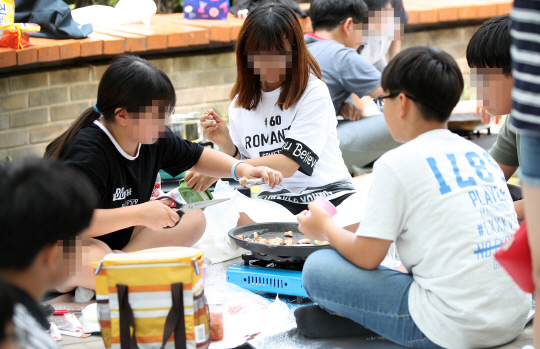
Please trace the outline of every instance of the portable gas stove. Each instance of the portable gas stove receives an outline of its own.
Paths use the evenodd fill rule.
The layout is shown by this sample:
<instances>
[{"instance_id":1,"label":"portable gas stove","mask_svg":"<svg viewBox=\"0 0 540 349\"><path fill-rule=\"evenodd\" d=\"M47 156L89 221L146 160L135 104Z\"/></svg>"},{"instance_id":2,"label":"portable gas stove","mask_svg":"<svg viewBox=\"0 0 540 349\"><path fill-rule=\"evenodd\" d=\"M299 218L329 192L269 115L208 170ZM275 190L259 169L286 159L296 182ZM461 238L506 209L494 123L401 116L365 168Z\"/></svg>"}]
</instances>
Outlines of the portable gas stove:
<instances>
[{"instance_id":1,"label":"portable gas stove","mask_svg":"<svg viewBox=\"0 0 540 349\"><path fill-rule=\"evenodd\" d=\"M292 238L295 242L306 237L298 229L298 223L260 223L234 228L229 232L229 236L235 241L238 246L251 251L252 252L241 256L244 262L232 266L227 269L227 281L251 291L280 294L301 297L308 297L302 282L302 268L307 257L316 250L332 248L330 245L317 245L313 243L304 245L271 245L252 242L239 239L235 235L242 235L246 238L252 236L255 231L259 236L268 239L279 237L285 238L283 234L288 231L294 232ZM298 298L298 302L302 303L302 298Z\"/></svg>"}]
</instances>

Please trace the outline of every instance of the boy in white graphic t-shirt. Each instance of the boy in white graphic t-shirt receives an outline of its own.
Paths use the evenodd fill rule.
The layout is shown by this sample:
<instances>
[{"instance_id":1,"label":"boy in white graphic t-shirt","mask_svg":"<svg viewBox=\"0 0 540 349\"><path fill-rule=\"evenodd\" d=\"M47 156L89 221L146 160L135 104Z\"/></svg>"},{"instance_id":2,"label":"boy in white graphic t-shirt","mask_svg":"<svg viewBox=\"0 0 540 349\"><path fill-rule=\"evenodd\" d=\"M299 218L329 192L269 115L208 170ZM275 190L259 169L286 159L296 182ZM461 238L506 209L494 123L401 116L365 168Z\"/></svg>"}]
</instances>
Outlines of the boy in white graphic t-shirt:
<instances>
[{"instance_id":1,"label":"boy in white graphic t-shirt","mask_svg":"<svg viewBox=\"0 0 540 349\"><path fill-rule=\"evenodd\" d=\"M518 227L517 217L501 170L488 153L474 144L450 132L447 128L447 121L463 90L463 79L459 68L451 56L430 46L409 48L397 55L383 72L382 84L385 94L378 99L393 138L406 144L385 154L375 163L373 179L364 218L355 235L338 228L326 212L310 204L311 216L299 215L300 229L309 238L329 241L335 249L315 252L307 260L303 269L303 283L310 297L328 312L340 314L351 320L349 325L356 331L370 330L398 344L415 348L473 348L498 346L514 339L524 329L532 298L520 290L492 256ZM298 329L306 335L319 336L321 332L312 332L324 322L349 321L323 312L317 306L300 308L297 312ZM408 274L380 266L392 241L396 242L397 249Z\"/></svg>"}]
</instances>

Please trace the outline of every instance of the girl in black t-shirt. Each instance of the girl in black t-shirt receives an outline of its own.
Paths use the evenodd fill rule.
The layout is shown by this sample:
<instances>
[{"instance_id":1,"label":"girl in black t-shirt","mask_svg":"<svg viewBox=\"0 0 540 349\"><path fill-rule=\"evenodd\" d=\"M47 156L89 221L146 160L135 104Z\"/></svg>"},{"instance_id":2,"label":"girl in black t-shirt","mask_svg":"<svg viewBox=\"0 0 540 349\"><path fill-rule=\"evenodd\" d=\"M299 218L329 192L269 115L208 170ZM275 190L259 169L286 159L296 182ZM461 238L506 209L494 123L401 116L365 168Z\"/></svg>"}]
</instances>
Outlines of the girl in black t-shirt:
<instances>
[{"instance_id":1,"label":"girl in black t-shirt","mask_svg":"<svg viewBox=\"0 0 540 349\"><path fill-rule=\"evenodd\" d=\"M215 177L234 177L263 178L271 186L279 185L283 179L281 173L265 167L254 167L220 152L209 149L182 139L172 133L165 125L165 119L173 112L176 101L174 87L166 74L147 61L135 56L119 56L105 72L99 84L97 102L83 113L65 132L47 146L45 156L60 159L84 172L92 182L99 198L99 202L90 226L83 235L89 244L87 264L58 291L68 291L78 286L94 289L95 285L90 262L102 259L104 255L116 251L126 252L165 246L190 246L197 242L204 232L206 224L204 214L199 210L186 213L177 227L169 229L163 229L175 225L180 217L162 201L149 201L158 172L161 168L173 176L190 169Z\"/></svg>"}]
</instances>

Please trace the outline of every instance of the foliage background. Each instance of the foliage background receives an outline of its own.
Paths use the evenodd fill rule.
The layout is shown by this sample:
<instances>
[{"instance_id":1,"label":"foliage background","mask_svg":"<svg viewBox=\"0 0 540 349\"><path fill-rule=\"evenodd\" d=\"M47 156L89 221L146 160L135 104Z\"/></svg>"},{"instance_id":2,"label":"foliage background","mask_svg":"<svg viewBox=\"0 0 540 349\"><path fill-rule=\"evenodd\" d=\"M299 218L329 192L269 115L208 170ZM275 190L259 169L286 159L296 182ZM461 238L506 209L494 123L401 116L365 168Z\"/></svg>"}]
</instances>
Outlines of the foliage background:
<instances>
[{"instance_id":1,"label":"foliage background","mask_svg":"<svg viewBox=\"0 0 540 349\"><path fill-rule=\"evenodd\" d=\"M155 0L157 7L157 13L165 13L182 12L183 0ZM117 4L118 0L64 0L72 9L77 8L93 5L100 5L113 6L113 7ZM311 1L305 0L295 0L298 2L309 2ZM230 0L231 4L233 4L238 0Z\"/></svg>"}]
</instances>

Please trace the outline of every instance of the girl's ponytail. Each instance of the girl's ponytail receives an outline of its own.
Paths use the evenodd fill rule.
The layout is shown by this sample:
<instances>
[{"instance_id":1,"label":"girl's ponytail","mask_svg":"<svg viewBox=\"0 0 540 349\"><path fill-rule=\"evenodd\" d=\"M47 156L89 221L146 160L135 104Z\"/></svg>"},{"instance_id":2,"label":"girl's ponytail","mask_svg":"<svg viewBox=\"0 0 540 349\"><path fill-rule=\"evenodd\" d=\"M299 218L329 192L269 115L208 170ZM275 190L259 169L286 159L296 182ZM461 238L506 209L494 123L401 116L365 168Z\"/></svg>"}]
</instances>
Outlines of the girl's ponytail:
<instances>
[{"instance_id":1,"label":"girl's ponytail","mask_svg":"<svg viewBox=\"0 0 540 349\"><path fill-rule=\"evenodd\" d=\"M101 114L95 111L94 107L90 107L83 112L74 122L69 128L58 137L49 144L46 148L45 157L56 159L61 155L67 145L80 130L85 127L89 125L99 118Z\"/></svg>"}]
</instances>

